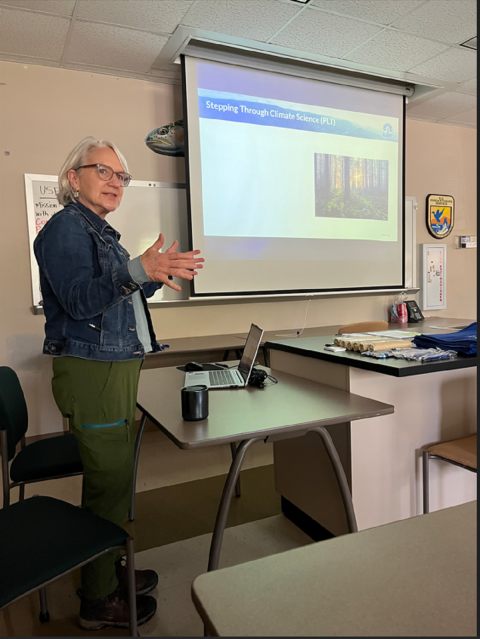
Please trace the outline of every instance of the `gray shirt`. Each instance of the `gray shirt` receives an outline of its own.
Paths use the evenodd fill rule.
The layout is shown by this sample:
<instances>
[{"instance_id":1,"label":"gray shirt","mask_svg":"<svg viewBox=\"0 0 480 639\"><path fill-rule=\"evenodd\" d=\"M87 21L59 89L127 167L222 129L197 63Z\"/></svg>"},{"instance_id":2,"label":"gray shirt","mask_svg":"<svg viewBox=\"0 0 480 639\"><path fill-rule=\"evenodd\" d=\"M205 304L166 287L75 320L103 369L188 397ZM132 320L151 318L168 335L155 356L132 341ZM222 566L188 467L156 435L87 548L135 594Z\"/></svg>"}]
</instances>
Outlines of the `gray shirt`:
<instances>
[{"instance_id":1,"label":"gray shirt","mask_svg":"<svg viewBox=\"0 0 480 639\"><path fill-rule=\"evenodd\" d=\"M133 293L131 298L133 305L135 317L137 333L140 341L144 347L145 353L151 352L152 350L150 334L140 291L138 290ZM146 273L142 263L141 262L141 257L140 256L128 262L128 269L131 276L136 283L140 285L151 281Z\"/></svg>"}]
</instances>

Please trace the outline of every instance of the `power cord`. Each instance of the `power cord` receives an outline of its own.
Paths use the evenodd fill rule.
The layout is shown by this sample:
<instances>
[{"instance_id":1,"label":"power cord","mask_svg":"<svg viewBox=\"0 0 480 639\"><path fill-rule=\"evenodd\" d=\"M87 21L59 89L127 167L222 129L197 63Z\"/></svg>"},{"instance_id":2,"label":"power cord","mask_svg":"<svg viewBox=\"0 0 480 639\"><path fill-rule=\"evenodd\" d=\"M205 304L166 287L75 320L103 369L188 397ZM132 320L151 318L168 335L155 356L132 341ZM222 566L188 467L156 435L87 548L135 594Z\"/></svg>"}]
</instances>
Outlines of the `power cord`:
<instances>
[{"instance_id":1,"label":"power cord","mask_svg":"<svg viewBox=\"0 0 480 639\"><path fill-rule=\"evenodd\" d=\"M310 303L312 301L312 297L308 300L304 321L303 326L301 330L291 334L277 334L274 336L279 337L297 337L301 335L305 329L307 316Z\"/></svg>"},{"instance_id":2,"label":"power cord","mask_svg":"<svg viewBox=\"0 0 480 639\"><path fill-rule=\"evenodd\" d=\"M277 379L263 370L254 368L252 371L248 381L248 385L263 389L271 385L279 383ZM267 380L269 380L273 383L270 384L266 384Z\"/></svg>"},{"instance_id":3,"label":"power cord","mask_svg":"<svg viewBox=\"0 0 480 639\"><path fill-rule=\"evenodd\" d=\"M254 367L259 365L257 362L252 370L248 381L248 385L264 389L271 385L279 383L278 381L274 376L267 374L267 372L261 369L257 369ZM237 369L239 365L228 366L222 363L216 364L225 369ZM266 384L268 379L272 384Z\"/></svg>"}]
</instances>

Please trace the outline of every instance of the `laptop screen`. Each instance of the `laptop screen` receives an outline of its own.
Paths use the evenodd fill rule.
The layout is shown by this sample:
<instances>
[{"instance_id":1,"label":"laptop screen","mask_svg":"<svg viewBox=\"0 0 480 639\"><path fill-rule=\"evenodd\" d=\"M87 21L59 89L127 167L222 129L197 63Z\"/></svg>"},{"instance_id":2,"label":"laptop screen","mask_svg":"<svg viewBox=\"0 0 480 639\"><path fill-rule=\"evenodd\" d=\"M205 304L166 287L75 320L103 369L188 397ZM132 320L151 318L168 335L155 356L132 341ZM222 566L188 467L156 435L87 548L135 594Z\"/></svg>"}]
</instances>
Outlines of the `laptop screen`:
<instances>
[{"instance_id":1,"label":"laptop screen","mask_svg":"<svg viewBox=\"0 0 480 639\"><path fill-rule=\"evenodd\" d=\"M253 323L246 341L242 357L239 363L238 369L246 383L247 383L249 377L257 354L264 331Z\"/></svg>"}]
</instances>

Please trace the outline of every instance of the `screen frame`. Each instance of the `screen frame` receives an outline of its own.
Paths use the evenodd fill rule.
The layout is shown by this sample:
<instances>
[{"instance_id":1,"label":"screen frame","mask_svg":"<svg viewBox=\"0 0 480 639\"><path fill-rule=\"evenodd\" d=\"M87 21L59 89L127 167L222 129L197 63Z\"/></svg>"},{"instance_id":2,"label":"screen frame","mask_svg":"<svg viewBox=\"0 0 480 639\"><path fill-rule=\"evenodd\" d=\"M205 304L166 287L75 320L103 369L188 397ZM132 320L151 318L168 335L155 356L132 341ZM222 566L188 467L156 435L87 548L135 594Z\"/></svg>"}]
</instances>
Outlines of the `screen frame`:
<instances>
[{"instance_id":1,"label":"screen frame","mask_svg":"<svg viewBox=\"0 0 480 639\"><path fill-rule=\"evenodd\" d=\"M259 350L264 332L258 325L252 323L245 344L242 356L239 362L238 369L244 380L246 385L254 367L256 358ZM250 366L245 363L246 353L247 347L250 345L248 341L252 342L257 339L255 351L253 355L252 362Z\"/></svg>"},{"instance_id":2,"label":"screen frame","mask_svg":"<svg viewBox=\"0 0 480 639\"><path fill-rule=\"evenodd\" d=\"M371 286L316 288L282 289L251 291L243 291L199 292L195 290L195 277L190 282L190 299L209 299L236 298L240 299L257 298L270 298L281 296L286 298L310 295L315 296L330 296L367 293L365 294L396 292L404 290L406 277L405 268L406 260L405 251L406 247L405 192L406 133L406 109L407 95L402 95L402 140L398 142L402 146L401 169L400 227L402 232L401 251L401 284ZM194 250L193 239L191 180L191 164L189 140L188 105L186 63L187 58L199 59L193 56L181 53L180 58L182 74L182 96L185 148L185 159L187 210L188 217L187 221L189 250ZM242 67L257 71L299 77L294 75L286 69L285 71L268 71L248 65ZM218 64L228 64L205 56L200 59ZM328 80L323 77L319 82L328 83ZM231 65L236 66L233 60ZM315 81L312 77L307 79Z\"/></svg>"}]
</instances>

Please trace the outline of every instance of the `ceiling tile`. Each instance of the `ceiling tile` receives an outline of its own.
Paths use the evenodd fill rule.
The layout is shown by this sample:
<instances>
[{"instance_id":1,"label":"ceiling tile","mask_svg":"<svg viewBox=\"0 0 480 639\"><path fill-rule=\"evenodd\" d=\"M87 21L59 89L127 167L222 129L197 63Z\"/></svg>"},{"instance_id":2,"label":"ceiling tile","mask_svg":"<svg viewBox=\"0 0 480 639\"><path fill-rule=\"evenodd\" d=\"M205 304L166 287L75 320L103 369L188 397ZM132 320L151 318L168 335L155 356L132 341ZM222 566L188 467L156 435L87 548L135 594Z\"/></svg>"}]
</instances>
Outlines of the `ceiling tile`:
<instances>
[{"instance_id":1,"label":"ceiling tile","mask_svg":"<svg viewBox=\"0 0 480 639\"><path fill-rule=\"evenodd\" d=\"M61 58L70 22L68 18L57 17L25 11L0 8L0 51L4 53L29 56L59 61Z\"/></svg>"},{"instance_id":2,"label":"ceiling tile","mask_svg":"<svg viewBox=\"0 0 480 639\"><path fill-rule=\"evenodd\" d=\"M462 83L461 85L457 90L457 91L470 94L476 95L477 93L477 78L473 78L475 79L472 79Z\"/></svg>"},{"instance_id":3,"label":"ceiling tile","mask_svg":"<svg viewBox=\"0 0 480 639\"><path fill-rule=\"evenodd\" d=\"M476 97L465 94L461 94L456 92L447 92L430 99L417 106L413 105L410 108L407 104L407 114L430 117L438 119L443 118L448 118L453 115L476 107Z\"/></svg>"},{"instance_id":4,"label":"ceiling tile","mask_svg":"<svg viewBox=\"0 0 480 639\"><path fill-rule=\"evenodd\" d=\"M143 73L148 71L161 50L169 38L163 36L107 25L82 22L76 21L66 59L67 63L76 63L89 64L116 69L121 69Z\"/></svg>"},{"instance_id":5,"label":"ceiling tile","mask_svg":"<svg viewBox=\"0 0 480 639\"><path fill-rule=\"evenodd\" d=\"M5 6L10 6L16 8L25 8L33 10L41 11L63 15L70 16L72 15L75 4L75 0L1 0L0 5Z\"/></svg>"},{"instance_id":6,"label":"ceiling tile","mask_svg":"<svg viewBox=\"0 0 480 639\"><path fill-rule=\"evenodd\" d=\"M380 31L381 27L371 25L347 18L314 10L308 10L303 12L271 41L276 44L298 50L333 57L340 58L357 46Z\"/></svg>"},{"instance_id":7,"label":"ceiling tile","mask_svg":"<svg viewBox=\"0 0 480 639\"><path fill-rule=\"evenodd\" d=\"M476 52L464 49L456 48L451 48L429 60L409 69L413 73L431 78L435 78L455 82L459 82L476 77Z\"/></svg>"},{"instance_id":8,"label":"ceiling tile","mask_svg":"<svg viewBox=\"0 0 480 639\"><path fill-rule=\"evenodd\" d=\"M475 125L477 124L477 110L478 109L474 108L458 114L452 116L448 118L450 121L455 122L466 124Z\"/></svg>"},{"instance_id":9,"label":"ceiling tile","mask_svg":"<svg viewBox=\"0 0 480 639\"><path fill-rule=\"evenodd\" d=\"M409 31L427 37L451 43L460 43L477 34L476 19L476 0L431 0L411 14L395 21L393 26L399 29Z\"/></svg>"},{"instance_id":10,"label":"ceiling tile","mask_svg":"<svg viewBox=\"0 0 480 639\"><path fill-rule=\"evenodd\" d=\"M313 0L312 5L319 8L378 23L388 25L396 19L421 5L424 0L403 0L400 2L397 0L384 0L380 1L364 0Z\"/></svg>"},{"instance_id":11,"label":"ceiling tile","mask_svg":"<svg viewBox=\"0 0 480 639\"><path fill-rule=\"evenodd\" d=\"M149 0L110 0L103 2L96 0L81 0L77 17L82 19L100 21L116 25L128 26L153 32L172 33L193 3L193 0L162 0L161 2Z\"/></svg>"},{"instance_id":12,"label":"ceiling tile","mask_svg":"<svg viewBox=\"0 0 480 639\"><path fill-rule=\"evenodd\" d=\"M413 115L411 115L407 113L406 116L407 120L415 120L433 123L437 121L437 119Z\"/></svg>"},{"instance_id":13,"label":"ceiling tile","mask_svg":"<svg viewBox=\"0 0 480 639\"><path fill-rule=\"evenodd\" d=\"M425 40L417 37L387 29L383 31L347 56L346 59L359 63L397 71L405 71L411 67L447 49L446 45Z\"/></svg>"},{"instance_id":14,"label":"ceiling tile","mask_svg":"<svg viewBox=\"0 0 480 639\"><path fill-rule=\"evenodd\" d=\"M438 124L445 126L452 126L466 128L471 128L476 129L476 125L461 124L457 122L454 122L448 119L445 119L437 121L437 125Z\"/></svg>"},{"instance_id":15,"label":"ceiling tile","mask_svg":"<svg viewBox=\"0 0 480 639\"><path fill-rule=\"evenodd\" d=\"M244 38L265 42L270 38L289 20L303 8L300 4L293 3L289 4L275 0L215 0L198 0L182 22L182 25Z\"/></svg>"}]
</instances>

